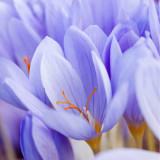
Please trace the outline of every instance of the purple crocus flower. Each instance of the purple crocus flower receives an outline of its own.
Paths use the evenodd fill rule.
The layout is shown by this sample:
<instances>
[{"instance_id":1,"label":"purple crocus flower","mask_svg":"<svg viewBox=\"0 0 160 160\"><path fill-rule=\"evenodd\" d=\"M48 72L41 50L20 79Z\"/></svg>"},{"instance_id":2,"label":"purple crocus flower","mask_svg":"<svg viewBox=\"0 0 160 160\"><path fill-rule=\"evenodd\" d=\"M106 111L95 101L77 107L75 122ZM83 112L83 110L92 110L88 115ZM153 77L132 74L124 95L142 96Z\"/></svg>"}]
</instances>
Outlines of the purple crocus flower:
<instances>
[{"instance_id":1,"label":"purple crocus flower","mask_svg":"<svg viewBox=\"0 0 160 160\"><path fill-rule=\"evenodd\" d=\"M95 160L107 160L105 159L114 160L118 160L116 159L123 160L129 160L127 159L134 160L149 160L153 159L155 160L159 160L160 156L160 154L158 153L142 150L134 149L133 149L114 149L116 150L111 150L104 152L101 153L95 157Z\"/></svg>"},{"instance_id":2,"label":"purple crocus flower","mask_svg":"<svg viewBox=\"0 0 160 160\"><path fill-rule=\"evenodd\" d=\"M154 44L150 38L145 39L141 38L133 47L126 51L123 55L119 56L120 58L116 62L115 69L114 67L112 78L111 76L113 91L114 91L125 82L129 82L130 87L128 91L129 95L128 97L128 101L124 115L124 116L133 135L137 137L141 137L143 134L144 130L146 126L144 119L144 117L148 117L149 118L147 113L143 112L142 111L142 110L146 110L145 106L143 106L141 97L142 99L143 95L141 95L141 94L143 89L137 87L139 82L135 79L140 79L141 76L136 73L139 71L140 62L143 62L146 58L150 58L151 62L153 58L159 59L159 55ZM157 107L159 106L154 106L153 112L154 112L158 109ZM148 87L152 87L152 83L150 80L150 83ZM153 117L159 121L156 117L155 114ZM156 94L156 92L153 87L153 92L154 90ZM148 81L146 78L148 77L145 77L146 81ZM156 122L155 126L158 123ZM141 107L140 106L141 103Z\"/></svg>"},{"instance_id":3,"label":"purple crocus flower","mask_svg":"<svg viewBox=\"0 0 160 160\"><path fill-rule=\"evenodd\" d=\"M149 59L144 59L144 60L140 62L140 65L138 70L136 74L136 93L138 100L139 106L144 118L151 129L157 138L160 140L160 116L159 118L160 111L159 107L160 103L160 89L159 85L160 79L160 60L152 58L147 58Z\"/></svg>"},{"instance_id":4,"label":"purple crocus flower","mask_svg":"<svg viewBox=\"0 0 160 160\"><path fill-rule=\"evenodd\" d=\"M34 90L31 84L16 66L11 65L7 62L13 69L14 75L12 75L8 72L2 79L4 80L0 91L1 98L17 106L29 109L44 120L44 121L48 126L69 137L76 139L81 139L85 140L94 138L104 132L110 129L118 122L122 115L124 110L121 106L125 106L127 95L127 84L122 85L111 101L112 96L110 82L107 72L102 62L99 57L99 52L91 40L86 34L75 27L70 27L65 35L64 44L64 53L58 43L49 38L45 38L38 47L34 56L36 57L31 64L30 77L37 79L39 81L34 81L34 85L36 89L40 94ZM43 96L44 88L49 99L56 111L44 104ZM40 65L41 67L41 72L42 82L41 84L40 71ZM36 94L42 101L35 97ZM120 98L125 95L126 98ZM34 71L33 77L31 76ZM42 99L39 95L43 97Z\"/></svg>"},{"instance_id":5,"label":"purple crocus flower","mask_svg":"<svg viewBox=\"0 0 160 160\"><path fill-rule=\"evenodd\" d=\"M35 116L31 114L27 114L25 118L22 122L21 127L21 147L23 155L26 160L33 160L37 159L41 160L45 159L48 160L52 159L57 160L73 160L73 154L71 146L69 140L58 132L52 131L48 128L45 125L42 121Z\"/></svg>"}]
</instances>

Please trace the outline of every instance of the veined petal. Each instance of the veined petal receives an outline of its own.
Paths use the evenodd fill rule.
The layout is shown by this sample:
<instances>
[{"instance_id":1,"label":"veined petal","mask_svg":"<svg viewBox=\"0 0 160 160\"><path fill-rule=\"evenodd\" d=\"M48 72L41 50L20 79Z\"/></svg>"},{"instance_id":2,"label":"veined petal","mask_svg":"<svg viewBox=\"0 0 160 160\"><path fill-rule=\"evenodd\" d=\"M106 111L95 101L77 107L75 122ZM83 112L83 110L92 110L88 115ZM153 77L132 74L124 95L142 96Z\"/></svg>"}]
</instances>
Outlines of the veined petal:
<instances>
[{"instance_id":1,"label":"veined petal","mask_svg":"<svg viewBox=\"0 0 160 160\"><path fill-rule=\"evenodd\" d=\"M46 15L46 24L48 36L52 37L55 40L62 46L63 46L63 43L65 32L69 25L69 19L68 17L69 7L65 1L64 1L58 0L60 1L46 1L45 9Z\"/></svg>"},{"instance_id":2,"label":"veined petal","mask_svg":"<svg viewBox=\"0 0 160 160\"><path fill-rule=\"evenodd\" d=\"M32 26L32 29L33 27L36 32L37 30L37 33L42 34L43 37L44 32L43 34L44 30L42 29L44 29L42 24L34 17L34 12L33 14L31 10L33 10L28 6L26 1L17 0L13 0L14 5L17 12L19 16L28 27Z\"/></svg>"},{"instance_id":3,"label":"veined petal","mask_svg":"<svg viewBox=\"0 0 160 160\"><path fill-rule=\"evenodd\" d=\"M99 54L95 46L89 37L84 32L80 30L76 27L72 26L67 31L64 40L65 57L70 63L73 67L81 79L82 82L84 86L85 91L87 98L90 96L93 91L94 88L97 88L97 83L95 70L92 58L91 52L92 50L96 52L97 55L100 55ZM94 99L96 102L96 97L94 93L89 103L88 110L91 112L90 108L95 107L93 106L97 103L94 103ZM91 113L92 115L94 114L92 113Z\"/></svg>"},{"instance_id":4,"label":"veined petal","mask_svg":"<svg viewBox=\"0 0 160 160\"><path fill-rule=\"evenodd\" d=\"M107 39L102 55L102 59L104 63L105 67L106 66L109 76L111 75L110 72L110 49L112 41L113 36L115 36L118 42L118 40L120 40L123 35L132 30L137 34L138 34L138 30L135 24L131 22L128 22L124 23L120 23L116 25Z\"/></svg>"},{"instance_id":5,"label":"veined petal","mask_svg":"<svg viewBox=\"0 0 160 160\"><path fill-rule=\"evenodd\" d=\"M156 46L158 51L160 52L160 24L156 10L155 6L154 1L152 1L150 0L149 13L149 22L151 34L153 40Z\"/></svg>"},{"instance_id":6,"label":"veined petal","mask_svg":"<svg viewBox=\"0 0 160 160\"><path fill-rule=\"evenodd\" d=\"M110 62L111 76L111 78L114 70L114 68L116 64L118 59L121 57L122 53L121 49L117 41L115 36L113 36L112 43L111 42L110 56Z\"/></svg>"},{"instance_id":7,"label":"veined petal","mask_svg":"<svg viewBox=\"0 0 160 160\"><path fill-rule=\"evenodd\" d=\"M138 40L139 38L137 34L132 30L130 31L129 31L122 36L119 41L119 44L123 53L128 49L132 47Z\"/></svg>"},{"instance_id":8,"label":"veined petal","mask_svg":"<svg viewBox=\"0 0 160 160\"><path fill-rule=\"evenodd\" d=\"M147 123L157 138L160 140L160 115L160 108L159 110L160 102L160 89L159 85L160 81L160 64L159 60L157 60L149 58L150 59L145 59L141 61L140 66L136 75L136 92L140 109Z\"/></svg>"},{"instance_id":9,"label":"veined petal","mask_svg":"<svg viewBox=\"0 0 160 160\"><path fill-rule=\"evenodd\" d=\"M6 59L1 57L0 60L0 74L1 72L0 77L0 83L2 83L6 77L10 78L14 80L18 83L20 84L29 91L33 94L36 95L35 89L34 89L32 85L29 81L27 77L19 67L9 60Z\"/></svg>"},{"instance_id":10,"label":"veined petal","mask_svg":"<svg viewBox=\"0 0 160 160\"><path fill-rule=\"evenodd\" d=\"M53 111L48 111L44 113L43 121L51 128L55 130L68 137L79 140L83 140L90 139L94 137L96 133L94 128L85 120L81 117L67 112L65 111L59 111L51 110Z\"/></svg>"},{"instance_id":11,"label":"veined petal","mask_svg":"<svg viewBox=\"0 0 160 160\"><path fill-rule=\"evenodd\" d=\"M72 147L70 142L68 138L59 133L55 131L54 134L54 142L55 142L59 157L60 160L74 160L74 157Z\"/></svg>"},{"instance_id":12,"label":"veined petal","mask_svg":"<svg viewBox=\"0 0 160 160\"><path fill-rule=\"evenodd\" d=\"M120 119L123 115L126 108L127 103L128 99L128 85L129 84L125 83L123 85L119 87L119 88L113 97L109 105L108 104L108 109L104 120L103 123L103 128L102 132L104 132L108 131L117 124Z\"/></svg>"},{"instance_id":13,"label":"veined petal","mask_svg":"<svg viewBox=\"0 0 160 160\"><path fill-rule=\"evenodd\" d=\"M32 58L32 57L37 46L40 41L40 37L32 30L26 27L20 20L14 18L10 21L9 26L9 36L10 36L14 51L16 60L19 66L27 73L27 68L23 60L24 56L26 56Z\"/></svg>"},{"instance_id":14,"label":"veined petal","mask_svg":"<svg viewBox=\"0 0 160 160\"><path fill-rule=\"evenodd\" d=\"M93 25L89 26L89 27L85 29L85 33L89 36L95 45L98 50L100 54L101 57L102 55L102 53L107 39L107 35L96 25Z\"/></svg>"},{"instance_id":15,"label":"veined petal","mask_svg":"<svg viewBox=\"0 0 160 160\"><path fill-rule=\"evenodd\" d=\"M2 84L0 86L0 98L5 101L15 106L23 109L27 109L31 111L37 115L40 116L42 116L42 112L43 114L48 108L49 110L48 106L47 106L32 94L27 90L20 84L12 79L6 78Z\"/></svg>"},{"instance_id":16,"label":"veined petal","mask_svg":"<svg viewBox=\"0 0 160 160\"><path fill-rule=\"evenodd\" d=\"M111 150L106 152L100 153L100 154L96 156L95 160L107 160L105 159L114 160L118 160L116 159L123 160L149 160L153 159L155 160L159 160L160 156L160 154L155 152L153 152L137 149L113 149L115 150Z\"/></svg>"},{"instance_id":17,"label":"veined petal","mask_svg":"<svg viewBox=\"0 0 160 160\"><path fill-rule=\"evenodd\" d=\"M54 140L52 134L51 130L48 129L43 122L36 117L32 115L28 114L22 122L21 127L21 148L25 159L28 160L33 160L37 159L41 160L45 159L48 160L52 159L59 160L58 155L58 154Z\"/></svg>"},{"instance_id":18,"label":"veined petal","mask_svg":"<svg viewBox=\"0 0 160 160\"><path fill-rule=\"evenodd\" d=\"M48 37L44 38L46 39L43 39L37 48L32 59L31 64L30 72L29 77L30 80L34 86L36 90L38 95L43 102L48 103L48 102L43 85L42 86L40 71L41 59L42 61L43 54L47 54L45 53L50 52L52 54L56 53L62 55L63 57L63 52L61 48L57 42Z\"/></svg>"},{"instance_id":19,"label":"veined petal","mask_svg":"<svg viewBox=\"0 0 160 160\"><path fill-rule=\"evenodd\" d=\"M111 99L112 95L110 80L106 69L103 63L100 59L93 50L92 55L94 64L96 72L98 87L98 92L97 96L98 96L97 104L93 109L94 117L101 125L103 121L103 120L106 115L107 109L107 107Z\"/></svg>"},{"instance_id":20,"label":"veined petal","mask_svg":"<svg viewBox=\"0 0 160 160\"><path fill-rule=\"evenodd\" d=\"M83 109L84 106L86 102L86 97L84 89L81 81L77 74L69 63L69 62L65 60L62 56L56 53L56 50L55 53L51 54L53 52L47 52L43 55L41 67L41 71L42 83L49 98L53 106L57 109L64 109L64 107L69 107L68 104L64 104L60 103L56 105L57 101L63 102L67 102L66 101L62 93L64 90L64 93L69 102L70 102L78 107L78 108ZM77 110L73 110L70 109L65 111L72 111L76 113Z\"/></svg>"}]
</instances>

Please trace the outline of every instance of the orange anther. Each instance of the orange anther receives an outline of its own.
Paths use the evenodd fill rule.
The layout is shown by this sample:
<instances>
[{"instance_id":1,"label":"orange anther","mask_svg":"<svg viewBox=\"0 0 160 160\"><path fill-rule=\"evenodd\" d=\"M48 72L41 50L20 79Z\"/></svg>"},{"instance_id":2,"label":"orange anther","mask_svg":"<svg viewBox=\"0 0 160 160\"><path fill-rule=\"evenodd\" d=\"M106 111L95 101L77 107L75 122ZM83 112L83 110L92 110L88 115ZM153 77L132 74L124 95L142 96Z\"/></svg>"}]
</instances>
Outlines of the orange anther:
<instances>
[{"instance_id":1,"label":"orange anther","mask_svg":"<svg viewBox=\"0 0 160 160\"><path fill-rule=\"evenodd\" d=\"M30 57L26 58L28 57L24 56L24 59L22 59L25 63L27 67L28 73L29 75L30 71Z\"/></svg>"},{"instance_id":2,"label":"orange anther","mask_svg":"<svg viewBox=\"0 0 160 160\"><path fill-rule=\"evenodd\" d=\"M89 101L96 90L98 90L96 87L91 94L87 101L86 108L86 112L88 109L88 105Z\"/></svg>"},{"instance_id":3,"label":"orange anther","mask_svg":"<svg viewBox=\"0 0 160 160\"><path fill-rule=\"evenodd\" d=\"M64 108L64 110L71 109L75 109L79 111L86 119L89 123L88 115L87 115L80 109L76 106L70 102L68 100L65 95L64 90L62 93L66 101L67 102L63 102L57 101L56 104L62 103L60 104L68 104L73 107L68 107ZM95 88L88 99L86 106L86 112L87 110L87 109L89 101L96 90L99 90Z\"/></svg>"}]
</instances>

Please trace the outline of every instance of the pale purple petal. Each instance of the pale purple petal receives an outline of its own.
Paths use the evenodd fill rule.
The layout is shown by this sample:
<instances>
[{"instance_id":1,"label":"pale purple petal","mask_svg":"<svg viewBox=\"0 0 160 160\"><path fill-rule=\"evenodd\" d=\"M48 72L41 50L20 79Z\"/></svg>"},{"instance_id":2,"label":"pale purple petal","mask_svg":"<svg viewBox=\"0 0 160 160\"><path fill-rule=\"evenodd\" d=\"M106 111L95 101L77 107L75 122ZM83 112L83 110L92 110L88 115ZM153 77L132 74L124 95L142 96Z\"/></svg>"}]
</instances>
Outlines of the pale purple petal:
<instances>
[{"instance_id":1,"label":"pale purple petal","mask_svg":"<svg viewBox=\"0 0 160 160\"><path fill-rule=\"evenodd\" d=\"M31 93L27 90L20 84L12 79L6 78L2 84L0 86L0 98L9 103L15 106L23 109L27 109L31 111L39 116L42 116L42 112L43 114L47 109L48 111L48 106L47 106L37 98Z\"/></svg>"},{"instance_id":2,"label":"pale purple petal","mask_svg":"<svg viewBox=\"0 0 160 160\"><path fill-rule=\"evenodd\" d=\"M66 101L62 93L64 90L64 93L69 102L70 102L75 105L81 109L83 109L84 106L86 102L86 97L84 89L81 81L77 74L69 63L65 58L58 54L56 50L55 51L47 52L43 55L41 67L41 71L42 83L45 89L47 95L53 106L57 109L64 109L64 107L69 107L69 105L67 104L57 104L56 105L57 101L63 102L67 102ZM76 113L77 110L73 109L75 110L66 110L66 112L68 111L72 111Z\"/></svg>"},{"instance_id":3,"label":"pale purple petal","mask_svg":"<svg viewBox=\"0 0 160 160\"><path fill-rule=\"evenodd\" d=\"M95 51L99 56L99 54L95 46L89 37L83 32L77 28L73 26L68 29L65 36L64 41L65 56L66 58L70 63L78 74L84 86L85 91L87 98L88 99L91 94L92 93L94 88L97 88L97 83L95 70L92 58L91 52L92 50ZM96 102L96 96L97 95L93 94L88 107L88 110L93 114L91 111L94 106L97 103L94 103L94 99ZM85 104L87 102L86 100Z\"/></svg>"},{"instance_id":4,"label":"pale purple petal","mask_svg":"<svg viewBox=\"0 0 160 160\"><path fill-rule=\"evenodd\" d=\"M9 36L11 40L13 47L16 60L18 64L23 70L24 72L25 70L27 74L28 73L26 65L23 60L24 58L24 56L32 58L32 57L37 46L41 39L40 38L35 32L24 25L24 23L17 19L14 18L10 21L9 26Z\"/></svg>"},{"instance_id":5,"label":"pale purple petal","mask_svg":"<svg viewBox=\"0 0 160 160\"><path fill-rule=\"evenodd\" d=\"M59 157L60 160L74 160L74 156L73 154L72 147L68 138L59 133L55 131L54 134L54 142L55 142Z\"/></svg>"},{"instance_id":6,"label":"pale purple petal","mask_svg":"<svg viewBox=\"0 0 160 160\"><path fill-rule=\"evenodd\" d=\"M94 117L101 125L103 121L107 111L107 107L110 102L112 95L110 80L106 69L104 65L100 59L96 54L95 52L92 52L93 60L96 72L98 86L97 97L98 95L97 101L98 101L94 108L93 109Z\"/></svg>"},{"instance_id":7,"label":"pale purple petal","mask_svg":"<svg viewBox=\"0 0 160 160\"><path fill-rule=\"evenodd\" d=\"M154 2L150 0L149 15L149 22L151 34L153 40L156 46L158 51L160 52L160 24L156 10Z\"/></svg>"},{"instance_id":8,"label":"pale purple petal","mask_svg":"<svg viewBox=\"0 0 160 160\"><path fill-rule=\"evenodd\" d=\"M53 53L55 52L63 56L63 52L61 48L57 42L48 37L44 38L46 39L43 39L37 48L35 52L31 62L31 66L30 71L29 78L31 82L34 86L36 90L39 97L43 102L48 103L48 98L46 96L44 88L42 85L40 71L41 59L42 61L43 54L46 54L46 52L53 52Z\"/></svg>"},{"instance_id":9,"label":"pale purple petal","mask_svg":"<svg viewBox=\"0 0 160 160\"><path fill-rule=\"evenodd\" d=\"M55 130L68 137L79 140L83 140L90 139L94 137L96 133L94 128L85 120L81 117L67 112L65 111L59 111L51 110L53 111L48 111L44 113L44 116L43 121L51 128Z\"/></svg>"},{"instance_id":10,"label":"pale purple petal","mask_svg":"<svg viewBox=\"0 0 160 160\"><path fill-rule=\"evenodd\" d=\"M140 109L147 123L153 132L160 141L160 107L159 109L160 103L160 86L159 88L160 80L160 65L159 60L155 60L150 58L151 59L146 59L142 60L138 71L136 75L136 92Z\"/></svg>"},{"instance_id":11,"label":"pale purple petal","mask_svg":"<svg viewBox=\"0 0 160 160\"><path fill-rule=\"evenodd\" d=\"M57 149L53 138L51 130L47 128L43 122L36 117L29 114L28 114L23 121L21 127L21 148L25 159L28 160L33 160L37 159L41 160L45 159L48 160L52 159L59 160L58 155Z\"/></svg>"},{"instance_id":12,"label":"pale purple petal","mask_svg":"<svg viewBox=\"0 0 160 160\"><path fill-rule=\"evenodd\" d=\"M119 87L119 88L113 97L108 107L108 108L105 119L104 118L103 124L103 128L102 132L104 132L108 131L115 125L116 125L123 115L126 108L126 106L128 98L128 85L129 84L125 83L123 85Z\"/></svg>"},{"instance_id":13,"label":"pale purple petal","mask_svg":"<svg viewBox=\"0 0 160 160\"><path fill-rule=\"evenodd\" d=\"M103 152L96 156L95 160L107 160L105 159L114 160L118 160L116 159L121 160L159 160L160 158L160 154L155 152L153 152L137 149L117 149L113 150L110 150L106 152Z\"/></svg>"},{"instance_id":14,"label":"pale purple petal","mask_svg":"<svg viewBox=\"0 0 160 160\"><path fill-rule=\"evenodd\" d=\"M102 55L102 53L107 39L107 35L96 25L93 25L89 26L89 27L85 29L85 33L89 36L95 45L98 50L100 54L101 57Z\"/></svg>"},{"instance_id":15,"label":"pale purple petal","mask_svg":"<svg viewBox=\"0 0 160 160\"><path fill-rule=\"evenodd\" d=\"M115 36L113 36L112 43L111 42L110 56L110 62L111 76L112 76L114 69L115 66L119 58L121 57L122 53L121 49L117 41Z\"/></svg>"}]
</instances>

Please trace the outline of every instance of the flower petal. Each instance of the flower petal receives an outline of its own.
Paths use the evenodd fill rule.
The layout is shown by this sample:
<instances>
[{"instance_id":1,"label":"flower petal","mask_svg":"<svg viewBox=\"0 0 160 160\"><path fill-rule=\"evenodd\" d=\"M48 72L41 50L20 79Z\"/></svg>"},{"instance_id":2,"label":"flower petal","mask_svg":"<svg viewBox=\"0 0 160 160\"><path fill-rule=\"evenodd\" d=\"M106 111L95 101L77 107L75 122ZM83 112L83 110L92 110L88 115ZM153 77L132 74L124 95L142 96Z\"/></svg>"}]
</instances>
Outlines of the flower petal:
<instances>
[{"instance_id":1,"label":"flower petal","mask_svg":"<svg viewBox=\"0 0 160 160\"><path fill-rule=\"evenodd\" d=\"M11 61L1 57L0 60L0 74L1 72L0 77L0 85L3 82L6 77L10 78L14 80L18 83L20 84L29 91L33 94L36 95L36 93L32 85L29 81L25 74L23 73L21 69L16 66L18 65L16 65L12 62Z\"/></svg>"},{"instance_id":2,"label":"flower petal","mask_svg":"<svg viewBox=\"0 0 160 160\"><path fill-rule=\"evenodd\" d=\"M108 108L105 119L104 118L103 125L104 123L102 132L105 132L109 130L115 125L117 124L120 119L123 115L126 108L126 106L128 99L128 84L126 83L124 83L117 91L113 97L108 107Z\"/></svg>"},{"instance_id":3,"label":"flower petal","mask_svg":"<svg viewBox=\"0 0 160 160\"><path fill-rule=\"evenodd\" d=\"M38 95L43 102L47 104L48 104L48 99L47 101L48 97L47 99L44 88L42 85L40 71L40 66L43 55L44 54L46 54L46 52L55 52L62 55L63 57L63 52L61 48L57 42L48 37L47 37L43 39L37 48L32 59L30 71L29 78L32 83L34 86L36 90Z\"/></svg>"},{"instance_id":4,"label":"flower petal","mask_svg":"<svg viewBox=\"0 0 160 160\"><path fill-rule=\"evenodd\" d=\"M122 53L121 49L117 41L115 36L113 36L112 43L111 42L110 56L110 62L111 76L111 78L114 70L114 68L116 64L118 59L121 57Z\"/></svg>"},{"instance_id":5,"label":"flower petal","mask_svg":"<svg viewBox=\"0 0 160 160\"><path fill-rule=\"evenodd\" d=\"M48 111L44 113L44 117L43 120L48 126L66 136L71 138L79 140L83 140L90 139L94 137L96 133L94 128L85 120L81 117L67 112L65 111L59 111L51 110L53 111Z\"/></svg>"},{"instance_id":6,"label":"flower petal","mask_svg":"<svg viewBox=\"0 0 160 160\"><path fill-rule=\"evenodd\" d=\"M107 39L107 35L96 25L93 25L89 26L89 27L85 29L85 33L89 36L95 45L98 50L100 54L101 57L102 55L102 53Z\"/></svg>"},{"instance_id":7,"label":"flower petal","mask_svg":"<svg viewBox=\"0 0 160 160\"><path fill-rule=\"evenodd\" d=\"M7 78L6 78L2 84L0 86L0 98L5 101L15 106L23 109L27 109L31 111L39 116L41 116L48 108L48 107L32 94L17 82L11 79Z\"/></svg>"},{"instance_id":8,"label":"flower petal","mask_svg":"<svg viewBox=\"0 0 160 160\"><path fill-rule=\"evenodd\" d=\"M156 10L154 2L150 0L149 11L149 22L151 34L153 40L156 46L158 51L160 52L160 24Z\"/></svg>"},{"instance_id":9,"label":"flower petal","mask_svg":"<svg viewBox=\"0 0 160 160\"><path fill-rule=\"evenodd\" d=\"M33 160L37 159L41 160L45 159L48 160L52 159L59 160L58 155L58 154L55 143L53 139L52 132L45 126L43 122L34 116L28 114L23 121L21 125L21 147L23 154L24 158L27 160Z\"/></svg>"},{"instance_id":10,"label":"flower petal","mask_svg":"<svg viewBox=\"0 0 160 160\"><path fill-rule=\"evenodd\" d=\"M73 26L67 30L64 40L64 44L65 54L66 59L70 62L73 67L78 74L84 86L85 92L88 99L89 97L93 91L94 88L97 88L97 83L95 70L92 58L91 52L92 50L96 52L97 55L100 55L99 54L95 46L89 37L83 32L77 28ZM95 96L95 94L93 94L92 98L90 101L88 108L89 112L90 110L90 113L95 104L94 102ZM87 102L86 100L85 104ZM91 113L92 115L94 114L92 113Z\"/></svg>"},{"instance_id":11,"label":"flower petal","mask_svg":"<svg viewBox=\"0 0 160 160\"><path fill-rule=\"evenodd\" d=\"M59 157L60 160L74 160L74 157L71 144L68 138L64 136L58 132L55 131L54 134L54 142L55 142Z\"/></svg>"},{"instance_id":12,"label":"flower petal","mask_svg":"<svg viewBox=\"0 0 160 160\"><path fill-rule=\"evenodd\" d=\"M153 159L155 160L159 160L160 156L160 154L155 152L153 152L137 149L113 149L115 150L111 150L106 152L100 153L100 154L96 156L95 160L107 160L105 159L114 160L118 160L116 159L123 160L149 160Z\"/></svg>"},{"instance_id":13,"label":"flower petal","mask_svg":"<svg viewBox=\"0 0 160 160\"><path fill-rule=\"evenodd\" d=\"M103 121L103 120L106 115L107 107L111 99L112 95L110 80L108 74L104 65L100 59L93 50L92 54L96 72L98 87L98 100L97 104L93 109L94 117L101 125Z\"/></svg>"},{"instance_id":14,"label":"flower petal","mask_svg":"<svg viewBox=\"0 0 160 160\"><path fill-rule=\"evenodd\" d=\"M160 88L158 87L160 82L160 65L159 60L155 60L150 58L142 61L141 62L140 66L136 75L136 92L138 100L139 105L142 113L147 123L153 132L160 141L160 129L159 131L160 125L160 116L159 118L160 112L159 108L160 104Z\"/></svg>"},{"instance_id":15,"label":"flower petal","mask_svg":"<svg viewBox=\"0 0 160 160\"><path fill-rule=\"evenodd\" d=\"M21 69L22 68L25 72L27 68L24 62L23 61L24 56L32 58L32 57L37 46L41 39L40 38L34 31L28 28L24 25L24 23L17 19L13 18L9 23L9 36L10 36L14 51L17 62Z\"/></svg>"},{"instance_id":16,"label":"flower petal","mask_svg":"<svg viewBox=\"0 0 160 160\"><path fill-rule=\"evenodd\" d=\"M83 107L86 102L86 97L82 83L77 74L72 67L61 55L57 54L57 50L51 52L47 52L43 55L41 67L41 71L42 83L45 89L47 95L53 106L57 109L63 109L63 107L68 107L67 104L57 104L56 105L57 101L66 102L62 93L64 90L64 93L69 102L70 102L75 105L81 109L83 109ZM72 111L76 113L77 110L73 110L70 109L65 111ZM64 106L62 107L59 106Z\"/></svg>"},{"instance_id":17,"label":"flower petal","mask_svg":"<svg viewBox=\"0 0 160 160\"><path fill-rule=\"evenodd\" d=\"M63 45L63 43L65 32L68 27L69 23L68 16L69 8L66 2L65 1L61 2L61 0L57 1L46 1L45 9L46 13L46 20L47 34L60 44L62 47Z\"/></svg>"}]
</instances>

